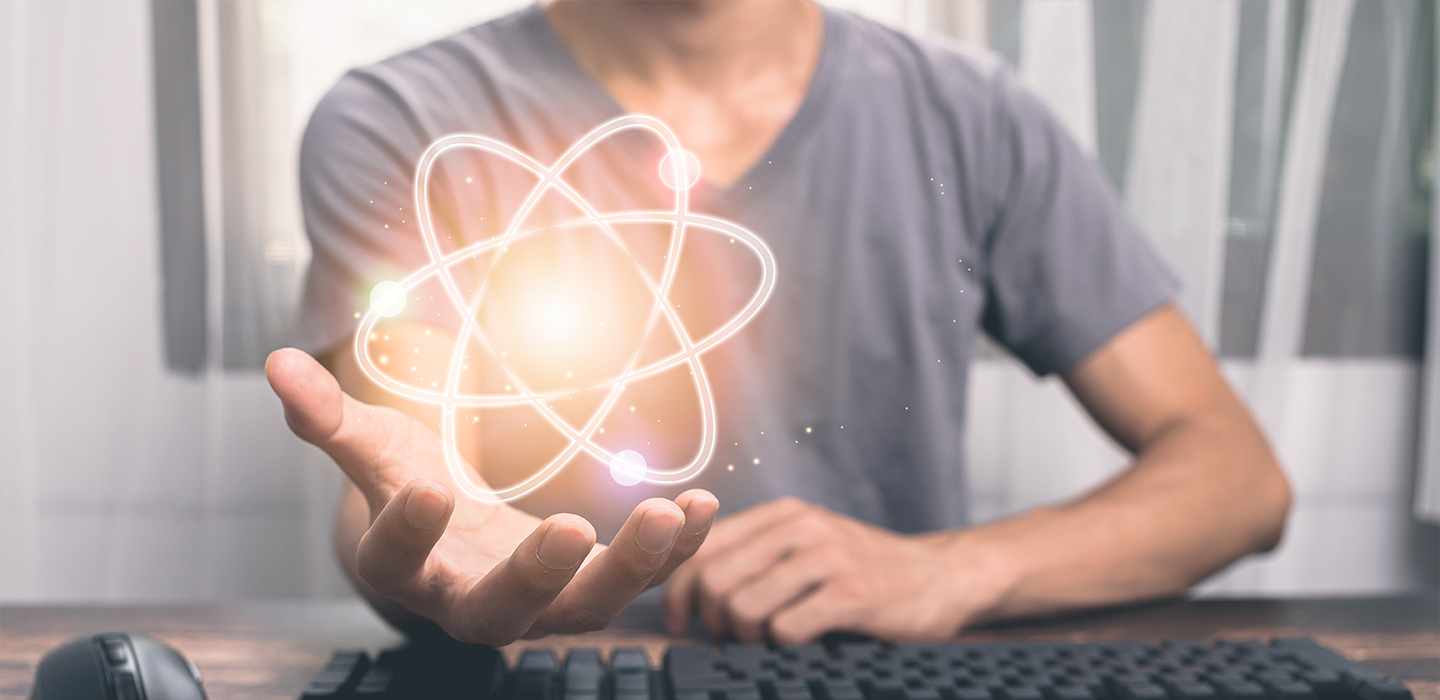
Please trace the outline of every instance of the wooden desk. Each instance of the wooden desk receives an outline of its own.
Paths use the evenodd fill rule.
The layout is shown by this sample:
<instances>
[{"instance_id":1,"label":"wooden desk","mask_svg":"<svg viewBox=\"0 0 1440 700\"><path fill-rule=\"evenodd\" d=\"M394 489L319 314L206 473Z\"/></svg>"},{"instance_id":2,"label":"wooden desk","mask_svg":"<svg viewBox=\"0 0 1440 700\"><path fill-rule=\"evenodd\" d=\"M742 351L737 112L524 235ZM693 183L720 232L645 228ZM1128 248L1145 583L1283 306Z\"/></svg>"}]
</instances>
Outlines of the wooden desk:
<instances>
[{"instance_id":1,"label":"wooden desk","mask_svg":"<svg viewBox=\"0 0 1440 700\"><path fill-rule=\"evenodd\" d=\"M74 637L104 631L142 632L164 639L186 654L202 671L211 700L266 698L291 700L337 647L368 647L372 652L402 641L358 602L266 602L223 605L187 605L96 607L0 607L0 698L27 698L37 660L46 651ZM963 635L966 640L1150 640L1191 637L1263 638L1277 636L1308 636L1407 683L1418 700L1440 700L1440 595L1414 598L1171 601L980 630ZM667 640L660 632L659 611L651 604L638 604L610 630L589 635L524 642L506 650L515 656L522 647L643 646L657 661Z\"/></svg>"}]
</instances>

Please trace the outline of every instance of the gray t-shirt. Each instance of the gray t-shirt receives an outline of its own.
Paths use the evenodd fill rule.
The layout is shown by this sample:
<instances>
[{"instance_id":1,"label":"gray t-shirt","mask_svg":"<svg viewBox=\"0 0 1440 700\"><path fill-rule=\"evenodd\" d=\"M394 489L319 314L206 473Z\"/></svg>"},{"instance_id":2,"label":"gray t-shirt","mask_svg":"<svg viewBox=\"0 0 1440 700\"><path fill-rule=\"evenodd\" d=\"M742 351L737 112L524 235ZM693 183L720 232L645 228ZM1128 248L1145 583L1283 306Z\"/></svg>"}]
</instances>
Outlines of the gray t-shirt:
<instances>
[{"instance_id":1,"label":"gray t-shirt","mask_svg":"<svg viewBox=\"0 0 1440 700\"><path fill-rule=\"evenodd\" d=\"M1040 103L998 62L977 52L915 38L839 10L825 9L823 51L809 91L792 121L751 171L725 189L702 182L692 190L692 210L731 219L765 238L779 262L775 296L750 325L704 357L718 405L718 450L708 469L690 484L715 490L725 513L787 493L902 532L966 525L965 429L967 371L982 329L1039 375L1064 371L1122 329L1169 299L1176 285L1091 162ZM569 55L538 8L532 7L347 74L318 105L305 135L300 162L305 223L315 252L304 291L299 345L315 353L349 342L373 284L418 270L429 262L411 211L414 170L420 154L436 139L459 131L494 136L550 163L586 132L623 111ZM532 177L492 158L459 155L439 168L432 205L448 242L474 241L495 235L535 183ZM671 301L697 310L702 325L747 298L757 279L753 258L719 236L693 235ZM563 510L591 517L604 538L642 497L677 494L681 487L619 487L602 465L582 456L519 506L541 513ZM654 145L616 138L566 175L594 203L612 209L667 208L667 192L654 181ZM510 452L486 459L486 475L510 468L520 442L534 467L564 443L522 416L484 421L483 450L505 446ZM646 409L639 414L681 425L662 435L677 445L695 442L694 417L681 408ZM604 260L577 237L564 264L581 273ZM431 313L440 325L455 324L455 313L439 307ZM624 403L648 398L639 387ZM648 397L667 402L667 389Z\"/></svg>"}]
</instances>

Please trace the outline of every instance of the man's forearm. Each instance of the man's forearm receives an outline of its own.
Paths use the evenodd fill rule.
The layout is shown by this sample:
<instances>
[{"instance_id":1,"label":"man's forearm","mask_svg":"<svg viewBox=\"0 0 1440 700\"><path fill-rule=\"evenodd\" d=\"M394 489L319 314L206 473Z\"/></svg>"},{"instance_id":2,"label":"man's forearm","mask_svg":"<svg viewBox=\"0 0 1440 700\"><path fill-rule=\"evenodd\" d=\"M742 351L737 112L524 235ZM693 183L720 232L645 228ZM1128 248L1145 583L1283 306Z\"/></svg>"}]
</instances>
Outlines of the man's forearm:
<instances>
[{"instance_id":1,"label":"man's forearm","mask_svg":"<svg viewBox=\"0 0 1440 700\"><path fill-rule=\"evenodd\" d=\"M1226 415L1224 411L1183 420L1159 432L1143 447L1131 468L1090 494L1063 505L1041 508L987 526L936 536L953 566L978 567L989 601L978 614L979 619L1005 618L1174 595L1244 554L1273 547L1279 540L1290 498L1286 481L1263 439L1247 417Z\"/></svg>"}]
</instances>

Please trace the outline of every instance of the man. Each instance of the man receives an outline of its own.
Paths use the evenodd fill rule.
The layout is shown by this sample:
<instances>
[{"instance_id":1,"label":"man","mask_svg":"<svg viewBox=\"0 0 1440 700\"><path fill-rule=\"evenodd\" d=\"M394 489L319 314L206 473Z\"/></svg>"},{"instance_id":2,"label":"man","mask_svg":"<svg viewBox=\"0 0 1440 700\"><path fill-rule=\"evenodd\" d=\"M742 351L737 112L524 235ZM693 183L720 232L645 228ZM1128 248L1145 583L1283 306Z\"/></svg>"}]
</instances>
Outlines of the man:
<instances>
[{"instance_id":1,"label":"man","mask_svg":"<svg viewBox=\"0 0 1440 700\"><path fill-rule=\"evenodd\" d=\"M979 621L1174 595L1238 557L1277 544L1289 505L1289 488L1262 435L1170 297L1174 285L1094 169L1040 105L990 60L912 38L806 0L657 3L560 0L511 15L346 76L316 110L302 150L302 188L315 253L303 308L304 347L322 356L334 376L298 350L279 351L266 372L297 434L327 450L354 483L336 515L337 552L358 588L397 625L420 615L462 640L499 644L524 636L602 628L639 592L663 582L668 625L681 634L697 610L713 634L803 642L835 630L895 639L944 639ZM409 210L414 162L431 141L454 131L496 135L548 163L591 127L626 112L649 113L668 123L704 166L691 206L742 222L767 239L780 263L776 296L750 327L705 359L720 398L720 453L695 490L643 501L621 522L606 510L636 493L604 491L585 464L526 505L535 510L585 512L617 536L600 550L590 521L570 514L540 520L514 507L460 499L445 469L435 410L388 397L360 373L351 347L358 310L371 284L423 267L426 257ZM1038 373L1058 373L1098 424L1135 456L1129 469L1091 494L979 527L966 527L962 446L966 368L981 328ZM534 182L494 163L469 158L446 166L434 206L451 242L493 236ZM566 176L613 208L655 206L654 183L624 170L644 149L618 142ZM745 268L713 244L683 266L695 282L668 300L683 309L725 306ZM542 438L522 419L488 426L477 415L474 444L488 480ZM439 308L436 323L404 325L373 342L422 358L449 354L456 320ZM657 422L673 414L637 403L638 415ZM583 359L589 347L557 345ZM570 243L536 259L564 257Z\"/></svg>"}]
</instances>

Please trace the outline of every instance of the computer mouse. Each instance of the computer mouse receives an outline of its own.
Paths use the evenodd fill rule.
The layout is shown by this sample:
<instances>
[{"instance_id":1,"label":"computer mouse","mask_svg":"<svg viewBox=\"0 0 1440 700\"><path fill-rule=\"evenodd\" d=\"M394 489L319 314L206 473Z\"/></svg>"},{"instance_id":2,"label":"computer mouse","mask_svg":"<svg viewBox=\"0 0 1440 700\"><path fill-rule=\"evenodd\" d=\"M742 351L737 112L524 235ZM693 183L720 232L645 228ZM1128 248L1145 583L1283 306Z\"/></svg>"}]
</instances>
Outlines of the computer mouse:
<instances>
[{"instance_id":1,"label":"computer mouse","mask_svg":"<svg viewBox=\"0 0 1440 700\"><path fill-rule=\"evenodd\" d=\"M119 633L106 633L76 639L47 653L39 663L30 698L34 700L206 700L201 677L195 666L173 648L144 635Z\"/></svg>"}]
</instances>

